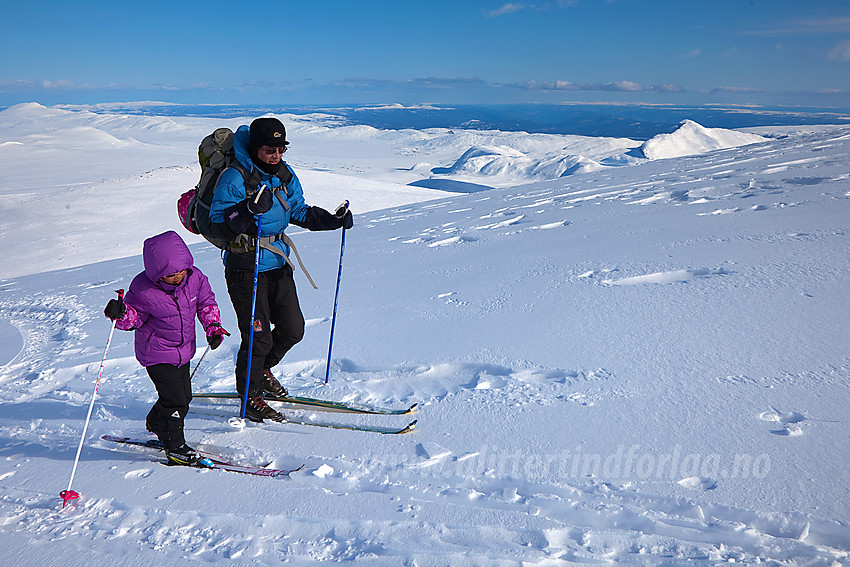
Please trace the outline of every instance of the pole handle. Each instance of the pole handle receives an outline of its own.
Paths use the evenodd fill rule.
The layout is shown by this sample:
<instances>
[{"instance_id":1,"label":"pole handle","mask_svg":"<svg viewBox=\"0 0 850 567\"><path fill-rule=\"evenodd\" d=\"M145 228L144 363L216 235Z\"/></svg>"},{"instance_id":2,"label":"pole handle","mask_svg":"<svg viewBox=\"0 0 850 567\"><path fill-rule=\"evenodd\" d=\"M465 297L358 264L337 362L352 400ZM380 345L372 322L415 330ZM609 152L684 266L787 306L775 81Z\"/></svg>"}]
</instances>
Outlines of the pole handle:
<instances>
[{"instance_id":1,"label":"pole handle","mask_svg":"<svg viewBox=\"0 0 850 567\"><path fill-rule=\"evenodd\" d=\"M261 196L264 190L266 190L267 186L265 183L261 185L254 198L253 201L255 205L258 204L259 199Z\"/></svg>"}]
</instances>

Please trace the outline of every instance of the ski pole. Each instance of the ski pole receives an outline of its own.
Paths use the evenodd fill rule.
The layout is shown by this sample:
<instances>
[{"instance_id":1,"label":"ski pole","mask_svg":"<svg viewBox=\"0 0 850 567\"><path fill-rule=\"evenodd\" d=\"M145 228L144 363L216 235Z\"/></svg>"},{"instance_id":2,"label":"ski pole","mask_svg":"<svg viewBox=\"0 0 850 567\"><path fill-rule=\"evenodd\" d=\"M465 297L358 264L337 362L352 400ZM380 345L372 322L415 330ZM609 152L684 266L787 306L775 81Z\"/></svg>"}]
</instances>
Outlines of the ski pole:
<instances>
[{"instance_id":1,"label":"ski pole","mask_svg":"<svg viewBox=\"0 0 850 567\"><path fill-rule=\"evenodd\" d=\"M245 388L243 398L240 418L244 421L246 412L250 381L252 362L253 348L255 325L255 314L257 293L260 252L261 247L260 244L262 221L262 214L257 215L257 235L253 284L251 315L250 323L251 327L249 338L249 344L247 366Z\"/></svg>"},{"instance_id":2,"label":"ski pole","mask_svg":"<svg viewBox=\"0 0 850 567\"><path fill-rule=\"evenodd\" d=\"M333 310L328 353L328 359L326 369L325 384L328 384L331 361L332 350L336 318L337 314L338 300L342 270L343 254L344 254L346 229L343 226L342 230L340 256ZM349 201L347 200L337 208L337 214L342 208L344 216L344 211L348 209Z\"/></svg>"},{"instance_id":3,"label":"ski pole","mask_svg":"<svg viewBox=\"0 0 850 567\"><path fill-rule=\"evenodd\" d=\"M112 325L103 355L90 404L74 462L67 489L60 492L59 494L63 501L63 509L69 500L78 499L79 495L76 491L72 490L73 481L77 468L87 430L92 413L100 381L104 368L106 358L116 326L117 319L112 321ZM117 290L119 302L123 302L124 289Z\"/></svg>"},{"instance_id":4,"label":"ski pole","mask_svg":"<svg viewBox=\"0 0 850 567\"><path fill-rule=\"evenodd\" d=\"M194 369L191 373L189 378L191 381L203 360L212 347L209 344L204 351L201 357L196 365ZM227 337L231 335L225 329L224 333Z\"/></svg>"},{"instance_id":5,"label":"ski pole","mask_svg":"<svg viewBox=\"0 0 850 567\"><path fill-rule=\"evenodd\" d=\"M210 346L208 345L202 355L191 374L190 375L189 379L191 380L194 376L204 358L209 351L210 350Z\"/></svg>"}]
</instances>

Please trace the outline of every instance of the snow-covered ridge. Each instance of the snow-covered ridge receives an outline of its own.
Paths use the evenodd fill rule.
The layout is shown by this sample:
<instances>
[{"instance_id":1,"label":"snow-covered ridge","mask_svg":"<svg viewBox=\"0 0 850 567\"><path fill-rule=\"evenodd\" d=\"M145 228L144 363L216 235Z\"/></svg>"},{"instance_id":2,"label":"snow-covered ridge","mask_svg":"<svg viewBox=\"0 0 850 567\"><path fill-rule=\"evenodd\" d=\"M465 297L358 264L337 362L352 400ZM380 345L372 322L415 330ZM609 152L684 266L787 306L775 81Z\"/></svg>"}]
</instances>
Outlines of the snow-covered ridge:
<instances>
[{"instance_id":1,"label":"snow-covered ridge","mask_svg":"<svg viewBox=\"0 0 850 567\"><path fill-rule=\"evenodd\" d=\"M718 128L706 128L691 120L684 120L673 134L660 134L645 142L639 148L640 155L648 159L664 159L704 153L716 150L747 145L765 141L764 137L755 134Z\"/></svg>"},{"instance_id":2,"label":"snow-covered ridge","mask_svg":"<svg viewBox=\"0 0 850 567\"><path fill-rule=\"evenodd\" d=\"M220 125L235 129L251 117L228 119L127 115L78 110L27 103L0 112L0 195L10 203L31 194L61 206L21 212L25 226L35 227L43 222L64 235L57 248L48 246L53 237L31 230L9 233L8 260L0 271L0 276L20 275L29 269L70 266L134 253L124 243L115 243L106 248L93 246L90 234L107 234L112 223L118 222L136 238L142 238L154 228L164 230L174 224L173 199L196 183L198 142ZM345 124L332 115L282 115L292 146L286 157L319 205L336 207L330 196L338 186L348 187L349 198L361 212L464 192L531 183L649 162L633 155L640 143L629 139L470 130L429 129L380 130L369 126ZM687 147L692 152L707 151L698 125L680 128L675 134L678 148ZM105 201L128 201L128 206L105 218L80 205L99 193ZM738 132L711 130L715 148L751 140ZM63 173L55 177L36 174L47 164ZM122 194L109 192L111 186L124 186ZM33 253L26 243L35 244Z\"/></svg>"},{"instance_id":3,"label":"snow-covered ridge","mask_svg":"<svg viewBox=\"0 0 850 567\"><path fill-rule=\"evenodd\" d=\"M434 176L463 176L467 179L482 178L499 179L492 184L498 186L525 181L538 181L597 171L610 167L640 164L647 159L651 160L695 155L721 149L726 149L764 141L764 137L754 134L719 128L705 128L693 121L685 120L674 133L660 134L641 144L627 139L573 137L582 140L583 144L574 140L570 146L522 151L511 145L481 145L468 148L451 166L432 168Z\"/></svg>"},{"instance_id":4,"label":"snow-covered ridge","mask_svg":"<svg viewBox=\"0 0 850 567\"><path fill-rule=\"evenodd\" d=\"M550 179L612 167L640 164L643 159L658 159L691 155L763 141L763 136L719 128L705 128L695 122L686 119L674 133L659 135L643 143L631 139L470 130L456 131L443 129L415 130L383 130L361 125L347 125L337 116L315 113L306 115L280 115L288 126L289 137L301 144L316 145L328 141L338 143L400 143L408 146L408 155L428 153L441 163L430 163L430 173L439 180L447 176L480 177L482 183L499 178L517 182ZM76 126L89 128L92 136L101 131L126 143L136 141L161 145L164 133L172 133L171 140L183 139L187 148L204 129L216 125L238 126L247 119L183 119L179 124L170 117L107 114L27 103L14 106L0 113L0 124L5 132L16 132L17 136L32 136L41 143L49 143L51 133ZM78 131L77 145L85 145L89 141ZM506 181L493 181L494 185L503 186ZM1 144L20 140L0 140Z\"/></svg>"},{"instance_id":5,"label":"snow-covered ridge","mask_svg":"<svg viewBox=\"0 0 850 567\"><path fill-rule=\"evenodd\" d=\"M541 157L536 159L510 147L477 146L467 150L454 164L447 168L433 168L431 173L445 175L477 175L502 178L502 184L506 180L538 180L553 179L577 173L583 173L602 169L602 165L583 156L556 154Z\"/></svg>"}]
</instances>

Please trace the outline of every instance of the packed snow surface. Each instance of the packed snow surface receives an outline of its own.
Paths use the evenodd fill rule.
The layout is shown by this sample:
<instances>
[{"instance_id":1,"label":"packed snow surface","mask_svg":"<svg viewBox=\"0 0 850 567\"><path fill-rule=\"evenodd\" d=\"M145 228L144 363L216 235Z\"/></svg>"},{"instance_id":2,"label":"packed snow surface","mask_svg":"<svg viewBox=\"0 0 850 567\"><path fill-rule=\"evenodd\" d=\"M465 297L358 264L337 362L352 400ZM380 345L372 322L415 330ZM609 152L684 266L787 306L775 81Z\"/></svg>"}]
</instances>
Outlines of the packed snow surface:
<instances>
[{"instance_id":1,"label":"packed snow surface","mask_svg":"<svg viewBox=\"0 0 850 567\"><path fill-rule=\"evenodd\" d=\"M227 330L236 331L218 251L178 225L175 200L197 180L196 145L214 127L251 121L111 114L27 104L0 111L0 233L4 258L0 272L0 542L9 565L308 565L331 561L362 565L665 565L694 564L841 565L850 559L850 428L847 417L850 359L846 314L850 311L850 128L759 129L759 139L712 128L712 146L694 122L644 145L645 157L637 157L638 141L500 132L385 130L343 124L329 115L283 116L293 148L285 156L301 179L309 203L331 209L347 197L356 216L346 244L329 384L323 386L341 234L290 231L320 290L296 274L307 335L273 371L293 394L397 408L419 404L414 416L363 416L284 408L292 420L398 426L418 418L414 432L395 436L293 424L228 426L236 401L195 398L185 425L189 442L241 462L302 469L283 480L162 465L154 455L101 442L101 434L144 436L144 417L157 395L133 356L132 333L114 333L73 487L82 497L61 508L110 328L102 307L142 269L141 241L166 229L181 232L214 288ZM204 358L193 380L194 392L232 390L237 339L231 337Z\"/></svg>"}]
</instances>

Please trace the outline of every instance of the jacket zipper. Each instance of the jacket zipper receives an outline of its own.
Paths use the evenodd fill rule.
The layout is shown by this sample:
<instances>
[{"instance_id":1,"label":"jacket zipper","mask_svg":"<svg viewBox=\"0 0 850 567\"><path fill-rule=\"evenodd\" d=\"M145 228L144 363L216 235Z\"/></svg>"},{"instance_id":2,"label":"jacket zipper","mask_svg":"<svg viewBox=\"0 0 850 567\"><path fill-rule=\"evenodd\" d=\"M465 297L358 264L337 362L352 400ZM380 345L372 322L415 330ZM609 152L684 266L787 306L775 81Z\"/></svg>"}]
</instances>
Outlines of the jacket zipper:
<instances>
[{"instance_id":1,"label":"jacket zipper","mask_svg":"<svg viewBox=\"0 0 850 567\"><path fill-rule=\"evenodd\" d=\"M178 366L183 366L182 357L180 353L180 347L182 347L185 342L184 339L184 323L182 315L182 311L175 289L175 292L171 296L177 308L178 314L180 321L180 333L181 343L179 344L177 349L178 353Z\"/></svg>"}]
</instances>

